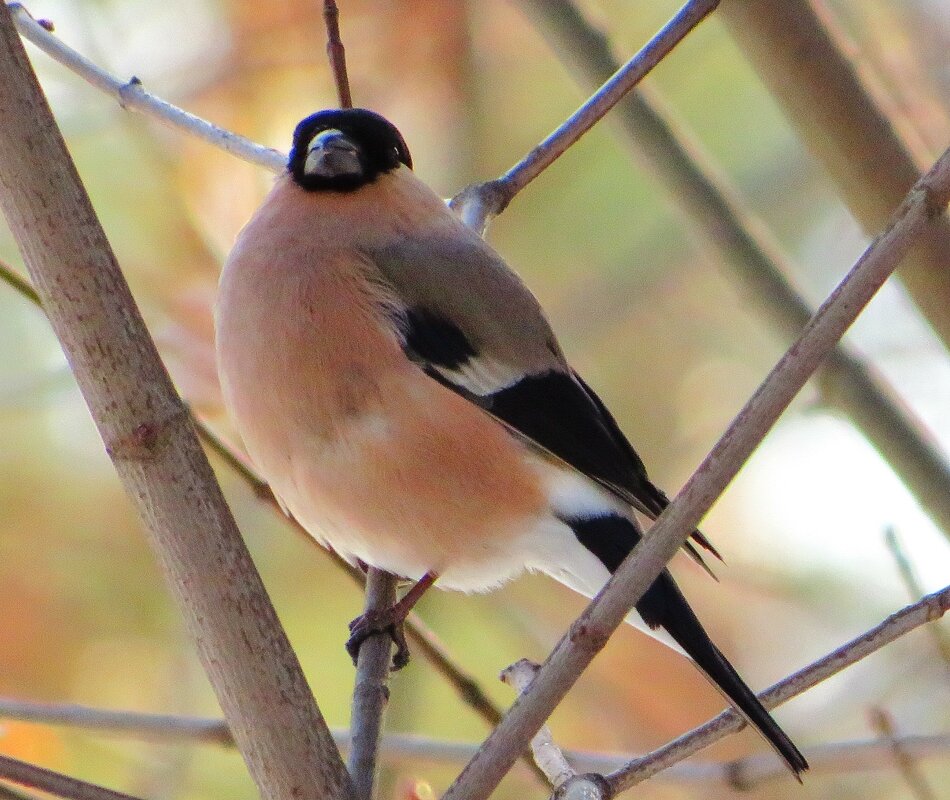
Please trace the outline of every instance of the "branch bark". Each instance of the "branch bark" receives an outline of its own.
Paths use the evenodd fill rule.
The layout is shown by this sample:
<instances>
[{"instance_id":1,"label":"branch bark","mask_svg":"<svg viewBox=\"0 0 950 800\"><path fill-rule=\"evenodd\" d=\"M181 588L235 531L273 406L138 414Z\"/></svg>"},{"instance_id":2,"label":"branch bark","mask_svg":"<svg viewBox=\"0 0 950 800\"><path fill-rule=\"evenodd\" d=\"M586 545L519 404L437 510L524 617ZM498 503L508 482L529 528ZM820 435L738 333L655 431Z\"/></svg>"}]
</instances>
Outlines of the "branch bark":
<instances>
[{"instance_id":1,"label":"branch bark","mask_svg":"<svg viewBox=\"0 0 950 800\"><path fill-rule=\"evenodd\" d=\"M484 800L494 789L517 757L581 674L733 478L799 390L901 260L915 238L934 218L942 216L950 194L950 149L916 185L892 218L888 227L873 242L736 417L730 427L669 506L583 614L574 623L549 656L532 685L517 701L446 793L445 800Z\"/></svg>"},{"instance_id":2,"label":"branch bark","mask_svg":"<svg viewBox=\"0 0 950 800\"><path fill-rule=\"evenodd\" d=\"M138 509L238 745L264 798L336 798L353 796L349 778L198 442L188 413L175 391L150 338L69 155L25 53L6 4L0 14L0 205L20 248L44 308L61 343L118 474Z\"/></svg>"},{"instance_id":3,"label":"branch bark","mask_svg":"<svg viewBox=\"0 0 950 800\"><path fill-rule=\"evenodd\" d=\"M354 784L357 800L370 800L373 794L384 714L389 698L388 680L392 655L393 643L387 632L375 634L363 642L359 650L351 713L351 744L347 765ZM371 567L367 575L365 612L383 611L396 603L396 577Z\"/></svg>"},{"instance_id":4,"label":"branch bark","mask_svg":"<svg viewBox=\"0 0 950 800\"><path fill-rule=\"evenodd\" d=\"M133 796L118 792L68 776L0 754L0 778L43 791L68 800L139 800Z\"/></svg>"},{"instance_id":5,"label":"branch bark","mask_svg":"<svg viewBox=\"0 0 950 800\"><path fill-rule=\"evenodd\" d=\"M870 236L882 227L899 201L921 175L918 166L899 138L885 112L887 104L880 91L847 58L825 4L799 0L725 0L718 12L730 33L805 141L827 170L852 213ZM950 235L950 218L936 221L911 251L898 276L946 347L950 348Z\"/></svg>"},{"instance_id":6,"label":"branch bark","mask_svg":"<svg viewBox=\"0 0 950 800\"><path fill-rule=\"evenodd\" d=\"M672 123L670 111L656 94L644 85L627 95L618 106L615 118L627 150L665 189L699 239L720 253L720 261L756 310L787 341L793 340L812 316L812 310L787 279L796 271L776 240L749 209L695 140L686 134L681 123ZM825 403L846 415L890 465L938 527L950 538L950 465L924 424L902 403L893 388L845 343L838 344L813 379ZM605 36L586 20L572 0L521 0L556 51L586 89L598 85L618 68Z\"/></svg>"},{"instance_id":7,"label":"branch bark","mask_svg":"<svg viewBox=\"0 0 950 800\"><path fill-rule=\"evenodd\" d=\"M464 188L450 203L465 223L482 234L491 219L503 211L514 197L519 192L547 168L597 123L667 55L675 46L719 5L720 0L689 0L680 10L649 42L594 93L578 110L520 161L499 178Z\"/></svg>"}]
</instances>

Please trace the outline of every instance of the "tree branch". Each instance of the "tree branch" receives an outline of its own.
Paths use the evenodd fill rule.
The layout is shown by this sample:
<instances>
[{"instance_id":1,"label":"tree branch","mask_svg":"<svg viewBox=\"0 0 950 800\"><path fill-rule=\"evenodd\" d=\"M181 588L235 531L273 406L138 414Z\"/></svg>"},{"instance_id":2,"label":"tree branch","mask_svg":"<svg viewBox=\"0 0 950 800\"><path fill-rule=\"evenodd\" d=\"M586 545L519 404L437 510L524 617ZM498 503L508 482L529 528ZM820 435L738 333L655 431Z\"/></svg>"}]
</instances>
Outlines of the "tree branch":
<instances>
[{"instance_id":1,"label":"tree branch","mask_svg":"<svg viewBox=\"0 0 950 800\"><path fill-rule=\"evenodd\" d=\"M869 236L882 228L893 209L921 174L916 163L898 136L886 114L887 100L866 71L861 75L845 54L845 49L828 13L819 14L810 0L726 0L718 14L749 61L784 110L811 151L815 153L836 184L844 201ZM950 269L950 218L936 221L914 247L898 275L942 342L950 349Z\"/></svg>"},{"instance_id":2,"label":"tree branch","mask_svg":"<svg viewBox=\"0 0 950 800\"><path fill-rule=\"evenodd\" d=\"M758 696L764 706L770 709L800 694L921 625L940 619L950 608L950 585L939 592L932 594L892 615L879 625L780 682ZM712 720L651 753L631 762L605 777L616 792L620 792L650 777L729 734L744 727L745 721L730 708Z\"/></svg>"},{"instance_id":3,"label":"tree branch","mask_svg":"<svg viewBox=\"0 0 950 800\"><path fill-rule=\"evenodd\" d=\"M80 780L0 754L0 778L37 789L70 800L139 800L135 797Z\"/></svg>"},{"instance_id":4,"label":"tree branch","mask_svg":"<svg viewBox=\"0 0 950 800\"><path fill-rule=\"evenodd\" d=\"M40 724L60 725L107 735L116 735L149 741L186 741L224 746L234 746L226 723L221 719L167 715L97 709L79 705L42 703L0 697L0 719L12 719ZM744 789L787 774L787 769L772 753L763 753L727 762L675 762L649 777L670 781L691 782L719 781ZM886 759L893 753L891 742L875 739L821 744L803 749L812 771L840 772L891 768ZM394 760L418 760L452 765L466 762L476 751L479 744L436 740L412 734L390 733L382 737L380 753L383 758ZM604 774L632 763L630 754L564 750L564 754L576 770ZM905 735L894 738L901 749L915 759L945 757L950 753L950 734L937 735ZM351 739L349 731L335 730L332 736L341 750L348 751ZM637 760L642 767L649 755ZM902 629L900 636L910 632L911 628ZM919 625L931 621L924 616ZM876 651L862 653L862 659ZM880 643L882 649L892 639Z\"/></svg>"},{"instance_id":5,"label":"tree branch","mask_svg":"<svg viewBox=\"0 0 950 800\"><path fill-rule=\"evenodd\" d=\"M6 4L0 10L0 205L20 248L36 288L123 484L139 512L229 724L262 795L269 799L351 797L353 787L195 435L190 418L165 371L86 194L16 32Z\"/></svg>"},{"instance_id":6,"label":"tree branch","mask_svg":"<svg viewBox=\"0 0 950 800\"><path fill-rule=\"evenodd\" d=\"M553 788L557 789L567 780L573 778L577 774L554 741L550 729L543 724L531 740L530 747L536 764L544 773ZM539 665L527 659L521 659L502 671L500 678L503 682L509 685L520 695L527 689L537 673Z\"/></svg>"},{"instance_id":7,"label":"tree branch","mask_svg":"<svg viewBox=\"0 0 950 800\"><path fill-rule=\"evenodd\" d=\"M21 3L9 3L8 8L21 35L68 69L114 99L126 110L143 113L170 127L203 140L241 159L275 172L281 172L286 166L286 155L276 150L263 146L193 115L146 91L135 76L125 81L118 79L66 45L47 29L34 20Z\"/></svg>"},{"instance_id":8,"label":"tree branch","mask_svg":"<svg viewBox=\"0 0 950 800\"><path fill-rule=\"evenodd\" d=\"M919 769L913 756L901 746L892 717L883 708L872 709L871 716L872 725L879 730L884 741L890 749L890 753L904 781L913 797L917 800L938 800L926 779Z\"/></svg>"},{"instance_id":9,"label":"tree branch","mask_svg":"<svg viewBox=\"0 0 950 800\"><path fill-rule=\"evenodd\" d=\"M794 339L812 316L812 309L787 279L796 271L781 247L712 162L657 95L642 85L622 99L615 116L626 149L665 189L691 230L720 254L720 261L754 309L788 342ZM938 527L950 539L950 464L924 424L902 403L897 392L844 342L839 343L813 378L824 402L846 415L889 464ZM618 67L605 36L588 22L572 0L521 0L566 66L574 71L585 89L598 85Z\"/></svg>"},{"instance_id":10,"label":"tree branch","mask_svg":"<svg viewBox=\"0 0 950 800\"><path fill-rule=\"evenodd\" d=\"M885 531L885 543L895 562L910 599L914 600L924 595L924 591L916 571L905 551L895 528L889 526ZM934 642L946 666L950 669L950 636L939 626L934 626L929 629L933 636Z\"/></svg>"},{"instance_id":11,"label":"tree branch","mask_svg":"<svg viewBox=\"0 0 950 800\"><path fill-rule=\"evenodd\" d=\"M327 34L327 54L337 91L340 108L352 108L353 104L346 66L345 49L341 38L339 26L339 11L335 0L324 0L323 7L323 13Z\"/></svg>"},{"instance_id":12,"label":"tree branch","mask_svg":"<svg viewBox=\"0 0 950 800\"><path fill-rule=\"evenodd\" d=\"M797 340L776 365L690 479L590 605L558 643L528 690L521 696L446 793L445 800L482 800L493 791L512 763L636 603L695 528L802 386L894 269L915 238L934 217L942 216L950 193L950 149L914 187L892 219L818 311Z\"/></svg>"},{"instance_id":13,"label":"tree branch","mask_svg":"<svg viewBox=\"0 0 950 800\"><path fill-rule=\"evenodd\" d=\"M632 58L569 118L514 166L497 179L468 187L453 198L450 204L470 227L480 232L484 231L491 218L501 213L517 193L546 169L598 122L635 86L694 28L719 5L720 0L689 0L673 18Z\"/></svg>"},{"instance_id":14,"label":"tree branch","mask_svg":"<svg viewBox=\"0 0 950 800\"><path fill-rule=\"evenodd\" d=\"M356 676L351 712L351 745L347 764L355 788L357 800L372 800L384 713L389 697L388 681L393 647L392 638L385 631L373 635L363 642L358 652ZM365 613L370 613L384 610L393 606L396 601L396 577L371 567L367 573Z\"/></svg>"}]
</instances>

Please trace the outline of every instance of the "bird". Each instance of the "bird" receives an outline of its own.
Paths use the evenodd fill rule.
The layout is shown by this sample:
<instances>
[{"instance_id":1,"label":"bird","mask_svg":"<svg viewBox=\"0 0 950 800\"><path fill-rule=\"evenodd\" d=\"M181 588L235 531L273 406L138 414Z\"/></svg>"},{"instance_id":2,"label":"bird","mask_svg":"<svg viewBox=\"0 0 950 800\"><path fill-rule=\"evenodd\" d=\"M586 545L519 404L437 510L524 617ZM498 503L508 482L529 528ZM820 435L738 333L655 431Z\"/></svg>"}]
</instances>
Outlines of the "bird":
<instances>
[{"instance_id":1,"label":"bird","mask_svg":"<svg viewBox=\"0 0 950 800\"><path fill-rule=\"evenodd\" d=\"M637 513L654 520L668 504L609 410L569 363L539 303L523 281L479 234L467 226L415 172L407 143L392 122L369 109L349 108L318 111L297 124L286 168L238 236L222 270L215 310L216 355L224 400L249 455L284 508L317 540L353 564L369 565L415 583L392 608L354 620L347 646L353 658L367 635L387 630L397 643L394 669L409 660L400 622L431 585L464 592L487 592L526 571L545 573L588 597L596 594L644 534ZM663 570L627 618L685 654L772 747L798 779L808 763L707 634L668 570ZM718 557L704 534L694 530L692 542ZM687 541L686 551L702 564L700 552Z\"/></svg>"}]
</instances>

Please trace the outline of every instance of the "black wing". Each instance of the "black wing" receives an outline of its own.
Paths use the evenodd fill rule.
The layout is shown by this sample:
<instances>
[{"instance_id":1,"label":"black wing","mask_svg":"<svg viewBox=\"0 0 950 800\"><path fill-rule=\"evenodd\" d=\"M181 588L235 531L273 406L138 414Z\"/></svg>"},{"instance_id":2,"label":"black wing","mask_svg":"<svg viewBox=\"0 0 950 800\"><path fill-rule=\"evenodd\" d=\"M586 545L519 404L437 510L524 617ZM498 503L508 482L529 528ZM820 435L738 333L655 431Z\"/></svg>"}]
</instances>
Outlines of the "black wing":
<instances>
[{"instance_id":1,"label":"black wing","mask_svg":"<svg viewBox=\"0 0 950 800\"><path fill-rule=\"evenodd\" d=\"M524 437L597 482L649 516L655 519L669 503L667 496L649 480L644 465L603 403L576 373L556 370L525 376L502 388L472 385L471 375L480 371L472 368L481 356L476 345L455 325L430 310L408 309L405 320L405 350L408 356L436 380L480 406ZM691 538L718 558L722 558L701 532L694 531ZM685 547L696 560L703 562L688 542Z\"/></svg>"}]
</instances>

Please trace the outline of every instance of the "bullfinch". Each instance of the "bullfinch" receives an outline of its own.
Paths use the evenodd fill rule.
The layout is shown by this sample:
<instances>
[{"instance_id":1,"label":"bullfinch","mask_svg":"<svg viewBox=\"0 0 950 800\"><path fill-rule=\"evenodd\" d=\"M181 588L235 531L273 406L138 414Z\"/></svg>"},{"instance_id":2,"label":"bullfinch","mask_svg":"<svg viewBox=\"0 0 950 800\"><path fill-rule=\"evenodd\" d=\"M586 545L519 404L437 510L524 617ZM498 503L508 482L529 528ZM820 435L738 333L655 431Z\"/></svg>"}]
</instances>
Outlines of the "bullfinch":
<instances>
[{"instance_id":1,"label":"bullfinch","mask_svg":"<svg viewBox=\"0 0 950 800\"><path fill-rule=\"evenodd\" d=\"M668 503L604 404L568 363L536 298L499 255L414 174L409 149L397 129L380 115L361 108L315 112L296 127L287 169L239 235L222 273L216 311L217 359L225 401L251 457L284 507L319 541L353 563L363 563L416 582L397 605L376 617L355 619L349 644L351 654L371 631L389 630L398 643L396 662L407 658L400 623L423 591L437 581L442 588L471 592L490 590L526 570L543 572L588 597L595 595L643 535L635 512L654 519ZM737 710L767 739L797 776L808 765L709 637L667 570L661 573L629 617L688 655ZM715 554L709 542L696 530L692 541ZM702 562L697 548L687 543L691 556Z\"/></svg>"}]
</instances>

